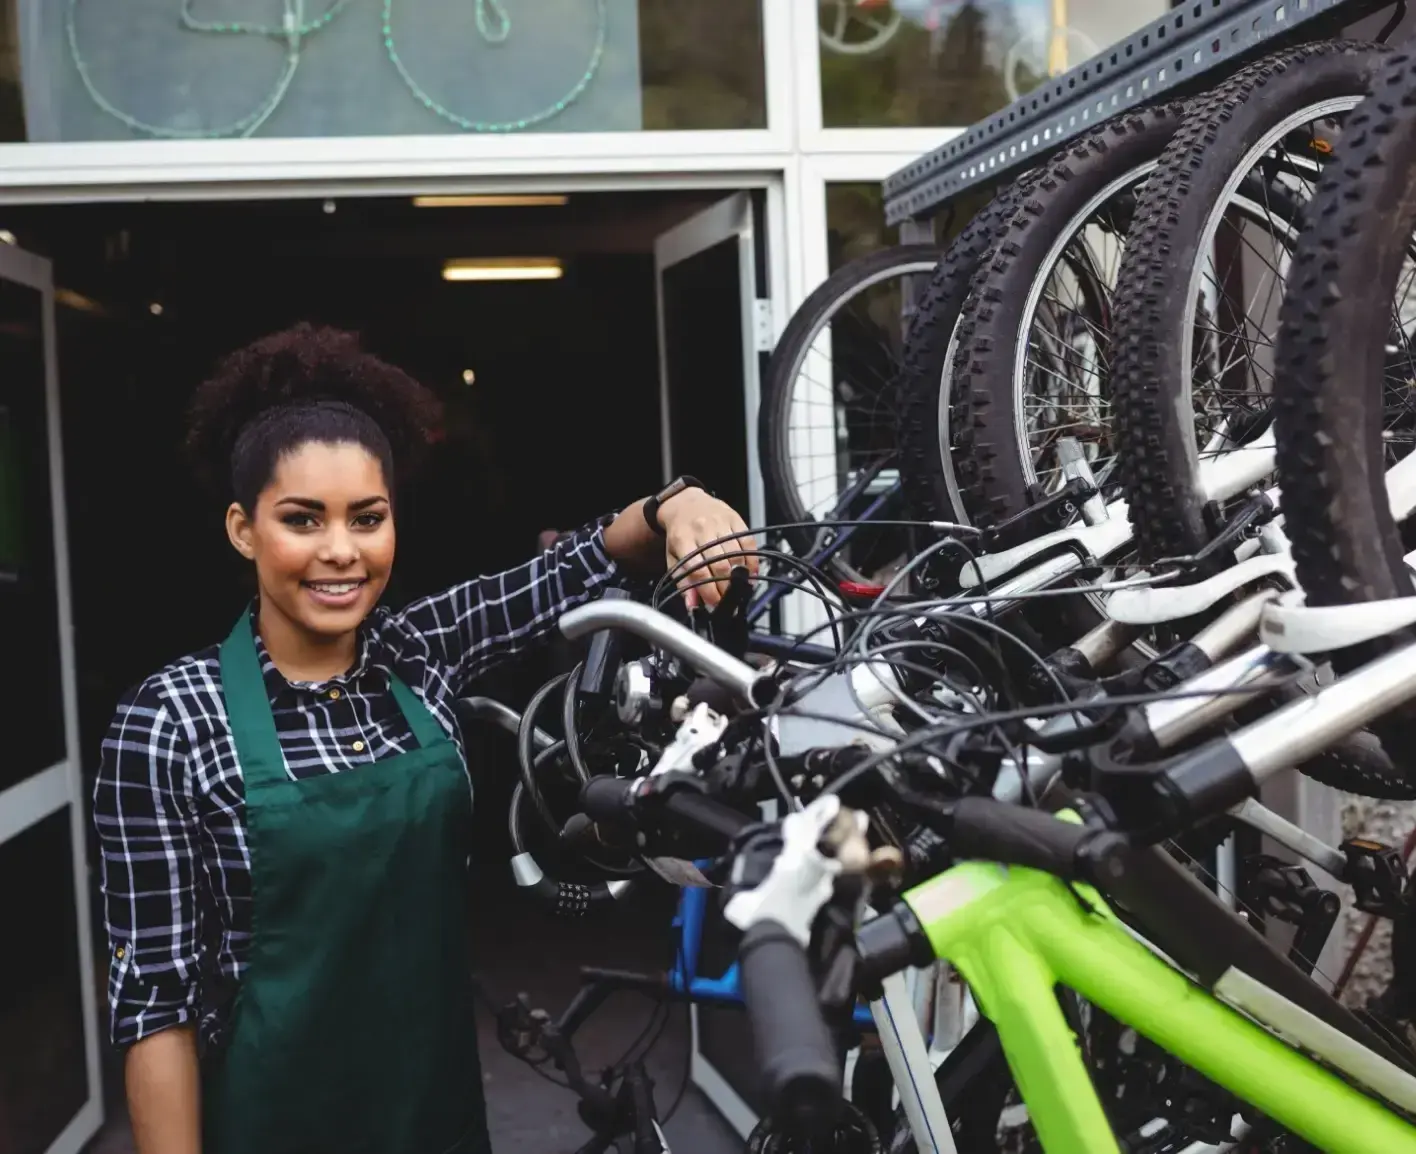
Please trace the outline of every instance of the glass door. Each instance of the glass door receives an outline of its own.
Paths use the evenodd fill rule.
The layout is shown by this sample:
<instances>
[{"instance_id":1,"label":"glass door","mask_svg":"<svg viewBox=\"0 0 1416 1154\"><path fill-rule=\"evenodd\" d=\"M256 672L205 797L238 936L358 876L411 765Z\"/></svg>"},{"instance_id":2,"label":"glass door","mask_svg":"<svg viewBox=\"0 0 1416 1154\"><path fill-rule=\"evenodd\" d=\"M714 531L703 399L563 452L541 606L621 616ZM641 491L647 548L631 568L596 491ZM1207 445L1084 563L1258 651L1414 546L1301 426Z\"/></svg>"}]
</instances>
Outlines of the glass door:
<instances>
[{"instance_id":1,"label":"glass door","mask_svg":"<svg viewBox=\"0 0 1416 1154\"><path fill-rule=\"evenodd\" d=\"M664 481L681 474L694 475L742 512L750 525L765 521L763 490L757 455L757 418L761 357L770 351L771 315L766 301L758 298L759 239L752 196L745 192L732 195L660 235L655 242L661 386L660 409ZM749 1023L739 1010L692 1006L692 1079L730 1124L746 1139L761 1110ZM733 951L716 904L711 902L699 967L703 975L718 976L733 961Z\"/></svg>"},{"instance_id":2,"label":"glass door","mask_svg":"<svg viewBox=\"0 0 1416 1154\"><path fill-rule=\"evenodd\" d=\"M85 841L86 810L80 773L55 351L54 296L50 263L11 245L0 244L0 647L7 669L0 698L0 732L6 736L0 759L0 921L9 939L0 954L0 1150L8 1154L75 1154L93 1137L102 1122L94 957L91 944Z\"/></svg>"},{"instance_id":3,"label":"glass door","mask_svg":"<svg viewBox=\"0 0 1416 1154\"><path fill-rule=\"evenodd\" d=\"M761 524L765 517L762 482L756 454L756 427L762 355L770 350L771 315L767 300L758 300L759 239L753 195L741 191L711 206L655 238L655 257L661 392L661 450L665 483L682 474L694 475L741 512L750 524Z\"/></svg>"}]
</instances>

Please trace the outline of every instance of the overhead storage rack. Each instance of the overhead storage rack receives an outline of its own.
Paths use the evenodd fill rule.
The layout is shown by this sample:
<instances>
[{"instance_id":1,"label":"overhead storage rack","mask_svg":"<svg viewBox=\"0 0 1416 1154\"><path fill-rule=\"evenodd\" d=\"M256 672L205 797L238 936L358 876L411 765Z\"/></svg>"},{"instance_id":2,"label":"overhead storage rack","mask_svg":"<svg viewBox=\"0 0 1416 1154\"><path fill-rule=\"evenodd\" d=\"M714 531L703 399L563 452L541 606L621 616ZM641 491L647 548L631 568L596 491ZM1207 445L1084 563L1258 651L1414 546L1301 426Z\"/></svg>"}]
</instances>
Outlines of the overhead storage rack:
<instances>
[{"instance_id":1,"label":"overhead storage rack","mask_svg":"<svg viewBox=\"0 0 1416 1154\"><path fill-rule=\"evenodd\" d=\"M1190 0L1062 75L1049 80L1011 104L891 175L884 183L885 215L889 225L928 221L965 190L1006 180L1036 165L1076 136L1119 113L1166 98L1175 99L1216 84L1227 74L1256 57L1286 45L1332 36L1363 18L1392 5L1389 0ZM1380 34L1388 32L1405 12L1402 0Z\"/></svg>"}]
</instances>

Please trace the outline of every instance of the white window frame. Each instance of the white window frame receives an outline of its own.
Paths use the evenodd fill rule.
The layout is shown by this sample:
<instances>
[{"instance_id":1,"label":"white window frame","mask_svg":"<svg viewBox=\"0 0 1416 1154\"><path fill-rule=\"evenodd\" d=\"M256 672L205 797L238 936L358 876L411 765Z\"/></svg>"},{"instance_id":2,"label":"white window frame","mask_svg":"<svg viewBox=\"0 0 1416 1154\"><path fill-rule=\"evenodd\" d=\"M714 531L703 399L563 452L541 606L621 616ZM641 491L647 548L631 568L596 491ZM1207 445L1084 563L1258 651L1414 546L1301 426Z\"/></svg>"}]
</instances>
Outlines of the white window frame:
<instances>
[{"instance_id":1,"label":"white window frame","mask_svg":"<svg viewBox=\"0 0 1416 1154\"><path fill-rule=\"evenodd\" d=\"M0 245L0 278L34 289L41 295L49 472L65 747L64 758L0 792L0 845L67 807L71 844L81 1006L84 1017L84 1056L89 1097L48 1148L47 1154L77 1154L92 1138L103 1123L103 1084L98 1041L99 1018L93 973L94 955L90 919L86 793L80 769L80 742L71 602L60 406L57 369L53 279L50 261L9 245Z\"/></svg>"}]
</instances>

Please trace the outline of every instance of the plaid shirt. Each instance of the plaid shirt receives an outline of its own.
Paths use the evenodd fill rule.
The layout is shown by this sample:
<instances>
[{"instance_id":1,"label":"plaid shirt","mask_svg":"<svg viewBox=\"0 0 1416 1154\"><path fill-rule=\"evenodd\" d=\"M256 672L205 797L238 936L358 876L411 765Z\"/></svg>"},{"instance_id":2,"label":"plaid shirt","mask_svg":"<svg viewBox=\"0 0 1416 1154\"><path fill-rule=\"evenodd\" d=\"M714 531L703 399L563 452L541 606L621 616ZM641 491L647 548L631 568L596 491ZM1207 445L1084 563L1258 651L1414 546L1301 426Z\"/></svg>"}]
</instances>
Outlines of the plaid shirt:
<instances>
[{"instance_id":1,"label":"plaid shirt","mask_svg":"<svg viewBox=\"0 0 1416 1154\"><path fill-rule=\"evenodd\" d=\"M110 1039L119 1046L196 1018L206 1044L217 1041L249 948L251 908L250 863L244 820L243 785L221 689L218 645L175 661L123 697L106 736L94 796L94 818L101 845L104 901L110 952ZM380 607L360 627L357 660L347 673L323 682L288 682L276 669L257 635L256 644L288 773L295 779L349 770L417 747L388 686L394 670L423 700L445 730L461 743L452 703L474 677L531 645L553 628L560 615L619 578L603 547L605 519L566 538L524 566L455 586L395 613Z\"/></svg>"}]
</instances>

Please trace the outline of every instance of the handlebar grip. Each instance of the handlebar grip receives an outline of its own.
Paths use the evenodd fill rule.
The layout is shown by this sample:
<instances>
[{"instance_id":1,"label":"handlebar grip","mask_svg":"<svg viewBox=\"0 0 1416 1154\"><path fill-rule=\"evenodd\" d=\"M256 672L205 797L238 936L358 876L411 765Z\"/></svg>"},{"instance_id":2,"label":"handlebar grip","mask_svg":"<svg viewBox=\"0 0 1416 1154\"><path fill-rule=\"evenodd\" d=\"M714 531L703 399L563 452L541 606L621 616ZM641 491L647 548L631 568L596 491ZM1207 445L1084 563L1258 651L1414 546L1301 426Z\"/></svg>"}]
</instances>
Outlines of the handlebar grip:
<instances>
[{"instance_id":1,"label":"handlebar grip","mask_svg":"<svg viewBox=\"0 0 1416 1154\"><path fill-rule=\"evenodd\" d=\"M719 836L726 842L755 821L714 799L687 789L671 789L661 795L650 794L661 799L661 813L671 815L678 827ZM634 791L639 781L604 775L593 777L581 787L580 800L582 810L591 821L610 827L617 826L624 827L633 814L636 801Z\"/></svg>"},{"instance_id":2,"label":"handlebar grip","mask_svg":"<svg viewBox=\"0 0 1416 1154\"><path fill-rule=\"evenodd\" d=\"M745 828L755 823L753 819L714 799L688 790L674 790L664 797L664 810L675 817L680 825L692 827L697 831L721 836L725 841L730 840Z\"/></svg>"},{"instance_id":3,"label":"handlebar grip","mask_svg":"<svg viewBox=\"0 0 1416 1154\"><path fill-rule=\"evenodd\" d=\"M622 824L632 811L631 791L635 781L608 775L597 775L589 779L581 788L580 799L581 808L591 820L611 825L618 823Z\"/></svg>"},{"instance_id":4,"label":"handlebar grip","mask_svg":"<svg viewBox=\"0 0 1416 1154\"><path fill-rule=\"evenodd\" d=\"M1080 871L1077 859L1079 847L1097 832L1083 825L1064 821L1044 811L1013 805L982 797L968 797L959 800L954 806L950 845L956 856L979 858L1042 870L1066 880L1078 880Z\"/></svg>"},{"instance_id":5,"label":"handlebar grip","mask_svg":"<svg viewBox=\"0 0 1416 1154\"><path fill-rule=\"evenodd\" d=\"M753 1033L758 1061L774 1114L809 1133L817 1133L831 1124L839 1110L843 1085L842 1065L818 1001L816 984L800 942L778 923L769 919L753 923L745 932L738 952L743 996Z\"/></svg>"}]
</instances>

